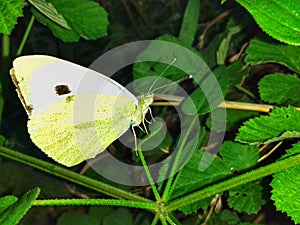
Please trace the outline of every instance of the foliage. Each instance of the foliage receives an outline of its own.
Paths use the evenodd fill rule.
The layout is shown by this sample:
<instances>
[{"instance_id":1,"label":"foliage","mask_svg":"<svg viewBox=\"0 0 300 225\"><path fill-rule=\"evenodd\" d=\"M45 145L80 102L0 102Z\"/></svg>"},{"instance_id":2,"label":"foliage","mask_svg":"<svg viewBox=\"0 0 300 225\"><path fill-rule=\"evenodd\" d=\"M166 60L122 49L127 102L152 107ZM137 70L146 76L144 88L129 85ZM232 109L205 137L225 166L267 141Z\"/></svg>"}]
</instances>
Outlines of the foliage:
<instances>
[{"instance_id":1,"label":"foliage","mask_svg":"<svg viewBox=\"0 0 300 225\"><path fill-rule=\"evenodd\" d=\"M0 224L25 224L76 224L106 225L113 224L143 225L156 224L214 224L223 225L276 224L275 221L257 221L260 213L265 213L262 205L270 206L272 198L277 209L286 214L294 223L300 223L299 210L299 172L300 168L299 139L300 135L299 88L300 63L299 58L299 22L300 8L296 1L264 0L238 0L234 2L223 0L222 5L213 1L188 0L185 5L182 1L149 1L35 0L2 0L0 4L0 30L3 35L1 39L2 43L0 112L1 116L0 179ZM131 41L153 39L177 44L178 48L158 47L151 43L138 57L139 62L118 72L114 78L124 85L130 81L152 76L159 76L175 82L192 74L194 81L186 80L180 84L189 95L178 107L152 107L153 114L164 118L164 123L157 122L150 125L150 136L138 131L137 136L143 140L132 153L116 142L110 153L119 160L134 165L142 165L148 180L148 186L137 187L118 184L104 178L83 164L66 169L47 158L31 143L26 130L26 115L15 93L9 75L10 60L21 54L43 54L56 55L84 65L90 64L99 55L114 47ZM168 126L165 139L151 151L140 151L156 144L163 126ZM154 81L141 83L133 88L137 92L151 85ZM176 110L192 119L188 122L177 119ZM157 172L151 170L152 165L167 158ZM205 65L200 65L193 57L202 59ZM109 167L105 167L111 173L120 173ZM181 135L179 127L184 127L186 132ZM188 51L178 54L182 46ZM166 88L174 95L172 85ZM196 120L200 125L200 129L195 129ZM160 86L160 80L156 81L155 88ZM223 114L227 114L226 127ZM141 62L150 57L153 61ZM225 103L219 95L225 96ZM158 181L152 179L158 174ZM167 157L175 152L175 157ZM191 101L196 105L190 108ZM285 221L290 221L282 214Z\"/></svg>"}]
</instances>

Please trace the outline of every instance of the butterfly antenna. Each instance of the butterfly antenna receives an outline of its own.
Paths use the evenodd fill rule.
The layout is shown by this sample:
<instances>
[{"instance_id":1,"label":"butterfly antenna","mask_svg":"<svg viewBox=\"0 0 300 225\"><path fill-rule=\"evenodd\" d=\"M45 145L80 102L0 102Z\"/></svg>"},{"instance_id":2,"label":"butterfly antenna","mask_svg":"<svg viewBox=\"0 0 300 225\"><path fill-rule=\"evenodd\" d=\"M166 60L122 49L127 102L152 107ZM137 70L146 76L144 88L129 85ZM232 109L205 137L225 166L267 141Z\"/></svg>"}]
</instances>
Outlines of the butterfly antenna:
<instances>
[{"instance_id":1,"label":"butterfly antenna","mask_svg":"<svg viewBox=\"0 0 300 225\"><path fill-rule=\"evenodd\" d=\"M193 78L193 76L191 75L187 76L189 77L185 77L183 78L168 84L166 84L162 86L157 88L150 92L152 93L162 88L164 88L172 85L177 84L189 79Z\"/></svg>"},{"instance_id":2,"label":"butterfly antenna","mask_svg":"<svg viewBox=\"0 0 300 225\"><path fill-rule=\"evenodd\" d=\"M171 66L175 63L176 59L175 57L172 61L161 73L155 80L150 87L147 93L154 92L152 91L151 90L157 82L158 80L170 67Z\"/></svg>"}]
</instances>

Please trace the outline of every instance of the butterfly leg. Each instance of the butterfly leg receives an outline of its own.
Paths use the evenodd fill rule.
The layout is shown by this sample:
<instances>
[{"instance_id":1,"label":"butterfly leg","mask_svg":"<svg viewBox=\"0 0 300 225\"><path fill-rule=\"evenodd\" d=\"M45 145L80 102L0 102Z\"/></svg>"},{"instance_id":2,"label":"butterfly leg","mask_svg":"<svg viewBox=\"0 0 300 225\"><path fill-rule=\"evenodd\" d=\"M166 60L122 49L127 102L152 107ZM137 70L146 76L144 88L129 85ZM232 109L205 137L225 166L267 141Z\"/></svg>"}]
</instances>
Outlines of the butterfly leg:
<instances>
[{"instance_id":1,"label":"butterfly leg","mask_svg":"<svg viewBox=\"0 0 300 225\"><path fill-rule=\"evenodd\" d=\"M136 134L134 128L134 126L131 126L131 127L134 137L135 148L134 149L136 153L136 156L138 156L137 149L137 139Z\"/></svg>"},{"instance_id":2,"label":"butterfly leg","mask_svg":"<svg viewBox=\"0 0 300 225\"><path fill-rule=\"evenodd\" d=\"M143 122L143 126L147 135L149 135L147 128L145 124L145 119L144 117L142 124Z\"/></svg>"},{"instance_id":3,"label":"butterfly leg","mask_svg":"<svg viewBox=\"0 0 300 225\"><path fill-rule=\"evenodd\" d=\"M154 122L155 120L153 116L151 108L149 106L149 109L148 109L151 117Z\"/></svg>"}]
</instances>

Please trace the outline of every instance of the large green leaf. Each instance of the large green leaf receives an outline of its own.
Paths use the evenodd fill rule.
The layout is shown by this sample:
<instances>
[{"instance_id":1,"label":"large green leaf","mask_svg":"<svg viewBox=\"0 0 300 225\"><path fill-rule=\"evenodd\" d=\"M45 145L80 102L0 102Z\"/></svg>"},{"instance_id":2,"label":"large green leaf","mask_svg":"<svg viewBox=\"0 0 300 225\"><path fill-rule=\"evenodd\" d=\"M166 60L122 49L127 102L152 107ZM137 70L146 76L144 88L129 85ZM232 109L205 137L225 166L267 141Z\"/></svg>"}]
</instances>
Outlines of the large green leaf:
<instances>
[{"instance_id":1,"label":"large green leaf","mask_svg":"<svg viewBox=\"0 0 300 225\"><path fill-rule=\"evenodd\" d=\"M265 77L261 79L258 85L259 85L259 91L261 99L268 102L272 103L276 103L288 105L288 104L297 105L300 103L300 98L299 94L300 86L300 80L298 77L291 75L279 73L275 73L275 74L266 75Z\"/></svg>"},{"instance_id":2,"label":"large green leaf","mask_svg":"<svg viewBox=\"0 0 300 225\"><path fill-rule=\"evenodd\" d=\"M299 123L300 119L300 112L293 107L289 106L289 107L274 108L268 116L261 116L257 118L251 119L245 123L239 130L236 140L243 143L256 144L264 144L273 142L281 140L288 138L300 138L300 127Z\"/></svg>"},{"instance_id":3,"label":"large green leaf","mask_svg":"<svg viewBox=\"0 0 300 225\"><path fill-rule=\"evenodd\" d=\"M49 27L55 36L66 42L74 42L78 41L80 37L89 40L94 40L103 36L106 35L108 23L106 11L95 2L88 0L67 0L63 1L57 0L46 0L48 3L47 13L44 16L45 10L37 10L33 9L33 13L40 22ZM53 15L58 15L62 19L57 19L53 20ZM66 27L70 27L70 29L66 29ZM50 3L51 7L48 7Z\"/></svg>"},{"instance_id":4,"label":"large green leaf","mask_svg":"<svg viewBox=\"0 0 300 225\"><path fill-rule=\"evenodd\" d=\"M289 169L275 173L273 180L270 185L273 187L271 199L273 199L275 203L276 208L281 211L287 213L297 224L300 223L300 203L299 199L300 193L300 175L299 177L300 169L299 165ZM294 145L292 149L288 150L286 156L290 156L291 152L294 154L300 154L300 143Z\"/></svg>"},{"instance_id":5,"label":"large green leaf","mask_svg":"<svg viewBox=\"0 0 300 225\"><path fill-rule=\"evenodd\" d=\"M268 34L274 38L283 42L290 44L296 45L300 45L300 5L298 1L288 0L282 1L284 0L235 0L240 4L247 9L261 28Z\"/></svg>"},{"instance_id":6,"label":"large green leaf","mask_svg":"<svg viewBox=\"0 0 300 225\"><path fill-rule=\"evenodd\" d=\"M40 192L40 188L34 188L22 196L20 200L9 207L0 215L0 224L3 225L13 225L17 224L31 207L34 202L34 201L38 196Z\"/></svg>"},{"instance_id":7,"label":"large green leaf","mask_svg":"<svg viewBox=\"0 0 300 225\"><path fill-rule=\"evenodd\" d=\"M23 0L1 0L0 3L0 35L1 33L9 35L17 22L17 18L23 15L22 9L23 5Z\"/></svg>"},{"instance_id":8,"label":"large green leaf","mask_svg":"<svg viewBox=\"0 0 300 225\"><path fill-rule=\"evenodd\" d=\"M300 47L276 43L271 43L264 41L255 39L250 42L248 49L247 47L246 53L245 62L251 65L266 63L277 63L283 65L296 72L300 74L300 60L299 56L300 52Z\"/></svg>"}]
</instances>

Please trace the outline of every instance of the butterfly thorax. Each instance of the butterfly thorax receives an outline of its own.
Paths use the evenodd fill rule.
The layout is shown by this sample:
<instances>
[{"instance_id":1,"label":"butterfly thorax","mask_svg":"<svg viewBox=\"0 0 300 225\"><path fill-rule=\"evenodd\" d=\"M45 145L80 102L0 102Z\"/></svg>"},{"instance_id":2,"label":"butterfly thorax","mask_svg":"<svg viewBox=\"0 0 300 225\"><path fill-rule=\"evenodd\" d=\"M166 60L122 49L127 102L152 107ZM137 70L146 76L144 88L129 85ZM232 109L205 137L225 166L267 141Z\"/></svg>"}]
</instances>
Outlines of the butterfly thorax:
<instances>
[{"instance_id":1,"label":"butterfly thorax","mask_svg":"<svg viewBox=\"0 0 300 225\"><path fill-rule=\"evenodd\" d=\"M131 126L133 126L134 127L139 125L145 118L146 113L148 112L149 108L153 101L153 93L150 94L142 95L141 95L137 97L138 101L138 106L137 104L136 109L134 113L131 118Z\"/></svg>"}]
</instances>

